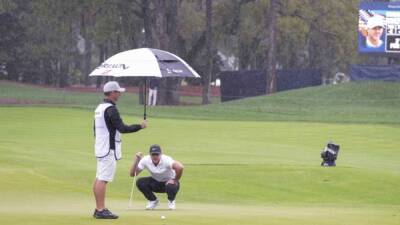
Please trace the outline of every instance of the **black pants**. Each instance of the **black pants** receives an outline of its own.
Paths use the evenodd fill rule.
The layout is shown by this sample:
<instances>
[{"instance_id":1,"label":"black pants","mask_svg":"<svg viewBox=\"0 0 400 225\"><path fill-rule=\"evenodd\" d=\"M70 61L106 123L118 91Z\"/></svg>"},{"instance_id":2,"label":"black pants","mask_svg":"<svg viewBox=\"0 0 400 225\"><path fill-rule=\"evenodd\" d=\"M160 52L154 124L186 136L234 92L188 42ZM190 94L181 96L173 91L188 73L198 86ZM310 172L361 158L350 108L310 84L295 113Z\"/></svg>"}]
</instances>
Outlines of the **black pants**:
<instances>
[{"instance_id":1,"label":"black pants","mask_svg":"<svg viewBox=\"0 0 400 225\"><path fill-rule=\"evenodd\" d=\"M156 200L157 198L154 194L153 192L158 193L167 193L168 199L168 200L172 201L175 200L176 195L178 192L180 187L179 182L175 184L168 184L167 186L166 182L159 182L153 178L151 177L142 177L144 178L139 178L136 183L136 185L141 192L143 193L147 200L152 201Z\"/></svg>"}]
</instances>

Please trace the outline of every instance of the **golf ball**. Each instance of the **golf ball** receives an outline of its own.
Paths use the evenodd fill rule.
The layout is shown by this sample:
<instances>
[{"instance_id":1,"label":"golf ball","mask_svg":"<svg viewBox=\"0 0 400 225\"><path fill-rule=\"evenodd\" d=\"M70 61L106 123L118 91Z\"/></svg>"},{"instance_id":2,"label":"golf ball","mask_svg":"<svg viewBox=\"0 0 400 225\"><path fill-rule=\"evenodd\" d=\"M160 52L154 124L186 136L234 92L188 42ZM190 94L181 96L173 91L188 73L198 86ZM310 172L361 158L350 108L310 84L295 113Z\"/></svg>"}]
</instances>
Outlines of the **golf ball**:
<instances>
[{"instance_id":1,"label":"golf ball","mask_svg":"<svg viewBox=\"0 0 400 225\"><path fill-rule=\"evenodd\" d=\"M162 221L163 220L167 218L165 216L161 216Z\"/></svg>"}]
</instances>

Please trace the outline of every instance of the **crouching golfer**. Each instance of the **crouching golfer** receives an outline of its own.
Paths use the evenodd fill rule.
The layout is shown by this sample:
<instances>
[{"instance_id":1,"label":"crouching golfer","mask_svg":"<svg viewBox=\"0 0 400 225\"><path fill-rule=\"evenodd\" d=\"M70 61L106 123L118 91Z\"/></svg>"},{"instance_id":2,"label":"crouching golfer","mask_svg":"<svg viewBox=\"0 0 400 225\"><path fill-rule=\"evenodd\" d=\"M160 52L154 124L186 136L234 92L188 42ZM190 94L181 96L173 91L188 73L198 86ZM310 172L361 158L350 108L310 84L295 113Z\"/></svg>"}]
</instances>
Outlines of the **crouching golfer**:
<instances>
[{"instance_id":1,"label":"crouching golfer","mask_svg":"<svg viewBox=\"0 0 400 225\"><path fill-rule=\"evenodd\" d=\"M150 177L139 178L136 183L137 187L144 195L148 202L145 210L152 210L158 205L159 201L153 192L160 193L167 193L168 199L168 207L171 211L175 209L175 198L180 186L179 181L182 175L184 167L181 163L162 153L160 146L156 145L151 145L148 155L142 158L142 153L138 152L130 171L130 176L137 176L143 169L147 169L151 173Z\"/></svg>"},{"instance_id":2,"label":"crouching golfer","mask_svg":"<svg viewBox=\"0 0 400 225\"><path fill-rule=\"evenodd\" d=\"M116 103L122 92L124 92L126 88L121 88L118 83L114 81L110 81L104 85L103 89L105 97L104 102L98 105L95 111L94 121L95 143L95 154L97 158L97 167L96 178L93 186L93 190L96 202L96 207L93 216L98 219L115 219L119 218L105 207L105 203L106 185L113 180L116 169L116 161L121 158L121 133L129 133L138 131L147 127L147 122L143 121L141 124L125 125L122 120L116 107Z\"/></svg>"}]
</instances>

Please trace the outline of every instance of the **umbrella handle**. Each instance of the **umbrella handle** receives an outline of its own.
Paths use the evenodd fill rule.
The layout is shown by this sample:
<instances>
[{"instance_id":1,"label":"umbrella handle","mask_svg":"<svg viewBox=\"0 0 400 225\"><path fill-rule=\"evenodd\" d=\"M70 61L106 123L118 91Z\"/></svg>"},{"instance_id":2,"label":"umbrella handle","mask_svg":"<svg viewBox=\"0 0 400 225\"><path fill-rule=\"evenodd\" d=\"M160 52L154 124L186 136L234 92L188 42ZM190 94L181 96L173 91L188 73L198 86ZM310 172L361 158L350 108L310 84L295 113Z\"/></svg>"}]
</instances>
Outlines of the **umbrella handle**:
<instances>
[{"instance_id":1,"label":"umbrella handle","mask_svg":"<svg viewBox=\"0 0 400 225\"><path fill-rule=\"evenodd\" d=\"M146 120L147 115L146 111L147 107L147 78L145 78L144 93L144 120Z\"/></svg>"}]
</instances>

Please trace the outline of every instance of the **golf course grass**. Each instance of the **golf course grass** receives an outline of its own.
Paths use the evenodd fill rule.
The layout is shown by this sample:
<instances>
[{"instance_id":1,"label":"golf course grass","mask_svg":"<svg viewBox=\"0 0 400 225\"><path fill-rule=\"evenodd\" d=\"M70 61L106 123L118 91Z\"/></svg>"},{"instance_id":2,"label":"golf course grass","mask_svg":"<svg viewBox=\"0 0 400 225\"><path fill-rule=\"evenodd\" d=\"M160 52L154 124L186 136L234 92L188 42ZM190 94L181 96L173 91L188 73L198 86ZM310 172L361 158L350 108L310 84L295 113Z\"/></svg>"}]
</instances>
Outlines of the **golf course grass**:
<instances>
[{"instance_id":1,"label":"golf course grass","mask_svg":"<svg viewBox=\"0 0 400 225\"><path fill-rule=\"evenodd\" d=\"M14 225L19 224L150 224L186 225L195 224L262 224L281 225L285 224L330 225L400 225L400 83L356 83L334 86L310 88L232 102L206 106L174 107L155 107L150 109L149 128L136 133L123 135L123 158L118 164L118 169L114 182L108 187L107 206L121 218L114 221L99 221L92 218L94 203L91 188L97 164L93 154L93 109L102 96L93 94L60 93L56 91L16 85L6 88L0 82L0 98L9 98L17 93L15 98L45 100L47 104L0 106L0 224ZM138 151L147 152L149 145L159 143L166 153L186 165L177 200L177 211L166 211L166 195L160 195L161 205L157 211L144 211L145 198L135 189L132 208L127 210L132 180L127 174L134 154ZM330 139L341 145L336 168L320 168L320 151ZM129 101L135 96L129 94L120 98L121 113L126 124L136 123L141 120L140 106ZM39 98L37 96L47 91L51 91Z\"/></svg>"}]
</instances>

